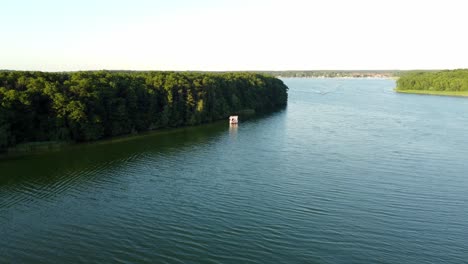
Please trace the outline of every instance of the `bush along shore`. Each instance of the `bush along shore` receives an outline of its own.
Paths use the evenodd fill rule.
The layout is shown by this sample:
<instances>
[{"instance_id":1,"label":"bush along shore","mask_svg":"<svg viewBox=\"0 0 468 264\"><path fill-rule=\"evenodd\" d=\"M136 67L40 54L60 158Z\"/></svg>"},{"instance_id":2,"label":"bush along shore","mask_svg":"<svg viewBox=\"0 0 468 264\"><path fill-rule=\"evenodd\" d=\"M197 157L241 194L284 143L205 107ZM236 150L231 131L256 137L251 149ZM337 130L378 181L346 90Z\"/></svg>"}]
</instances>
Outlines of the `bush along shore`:
<instances>
[{"instance_id":1,"label":"bush along shore","mask_svg":"<svg viewBox=\"0 0 468 264\"><path fill-rule=\"evenodd\" d=\"M157 129L202 124L225 118L231 114L246 112L266 113L285 107L287 103L287 86L280 80L268 75L249 73L202 73L180 72L122 72L102 71L59 73L9 71L0 71L0 152L4 152L9 148L19 145L27 145L36 142L47 142L83 142L96 140Z\"/></svg>"},{"instance_id":2,"label":"bush along shore","mask_svg":"<svg viewBox=\"0 0 468 264\"><path fill-rule=\"evenodd\" d=\"M435 71L427 72L411 72L403 74L397 81L396 91L404 93L426 94L433 95L460 96L468 96L468 69L461 69L459 70L448 70L433 72Z\"/></svg>"}]
</instances>

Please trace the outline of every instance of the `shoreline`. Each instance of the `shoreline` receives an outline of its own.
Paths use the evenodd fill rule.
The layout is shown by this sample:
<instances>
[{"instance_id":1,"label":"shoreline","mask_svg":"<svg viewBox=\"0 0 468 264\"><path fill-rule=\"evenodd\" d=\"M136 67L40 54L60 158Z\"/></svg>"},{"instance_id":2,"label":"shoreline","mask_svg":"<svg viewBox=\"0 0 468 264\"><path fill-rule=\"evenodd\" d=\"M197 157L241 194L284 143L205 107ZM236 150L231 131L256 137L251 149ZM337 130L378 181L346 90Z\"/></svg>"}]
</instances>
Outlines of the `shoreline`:
<instances>
[{"instance_id":1,"label":"shoreline","mask_svg":"<svg viewBox=\"0 0 468 264\"><path fill-rule=\"evenodd\" d=\"M27 156L32 155L37 155L69 149L100 145L112 144L129 141L136 140L143 138L173 133L178 133L204 127L207 128L221 126L224 124L228 124L226 116L225 118L214 120L209 122L191 125L186 125L175 127L168 127L155 129L137 133L133 133L98 139L97 140L80 142L70 141L54 141L26 142L6 149L0 152L0 162L7 159ZM278 112L283 111L286 107L266 112L256 112L252 109L246 109L238 112L243 121L258 118Z\"/></svg>"},{"instance_id":2,"label":"shoreline","mask_svg":"<svg viewBox=\"0 0 468 264\"><path fill-rule=\"evenodd\" d=\"M52 141L30 142L24 143L11 147L0 153L0 161L11 158L20 157L31 155L36 155L69 149L91 146L111 144L135 140L148 137L181 132L181 131L195 129L201 127L205 127L216 126L222 124L223 120L214 120L216 121L201 124L175 127L163 128L136 133L122 135L90 141L81 142L69 141Z\"/></svg>"},{"instance_id":3,"label":"shoreline","mask_svg":"<svg viewBox=\"0 0 468 264\"><path fill-rule=\"evenodd\" d=\"M399 93L410 94L429 95L441 96L458 97L468 97L468 91L439 91L419 90L402 90L394 89L395 92Z\"/></svg>"}]
</instances>

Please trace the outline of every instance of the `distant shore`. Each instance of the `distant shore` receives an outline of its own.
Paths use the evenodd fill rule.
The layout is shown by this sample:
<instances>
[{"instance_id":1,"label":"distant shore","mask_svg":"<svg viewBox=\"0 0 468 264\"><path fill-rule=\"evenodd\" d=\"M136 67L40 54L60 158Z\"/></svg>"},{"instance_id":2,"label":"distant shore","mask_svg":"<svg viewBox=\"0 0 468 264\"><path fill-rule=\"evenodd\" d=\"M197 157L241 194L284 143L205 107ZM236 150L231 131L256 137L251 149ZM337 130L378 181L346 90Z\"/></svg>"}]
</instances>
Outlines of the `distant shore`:
<instances>
[{"instance_id":1,"label":"distant shore","mask_svg":"<svg viewBox=\"0 0 468 264\"><path fill-rule=\"evenodd\" d=\"M287 71L260 71L257 73L269 74L277 77L286 78L347 78L356 78L385 79L398 77L407 72L408 71L396 70L289 70L291 71L285 70Z\"/></svg>"},{"instance_id":2,"label":"distant shore","mask_svg":"<svg viewBox=\"0 0 468 264\"><path fill-rule=\"evenodd\" d=\"M400 77L381 76L383 77L359 77L341 76L337 77L321 76L299 77L283 76L274 76L277 78L292 78L315 79L367 79L374 80L372 79L379 80L396 80Z\"/></svg>"}]
</instances>

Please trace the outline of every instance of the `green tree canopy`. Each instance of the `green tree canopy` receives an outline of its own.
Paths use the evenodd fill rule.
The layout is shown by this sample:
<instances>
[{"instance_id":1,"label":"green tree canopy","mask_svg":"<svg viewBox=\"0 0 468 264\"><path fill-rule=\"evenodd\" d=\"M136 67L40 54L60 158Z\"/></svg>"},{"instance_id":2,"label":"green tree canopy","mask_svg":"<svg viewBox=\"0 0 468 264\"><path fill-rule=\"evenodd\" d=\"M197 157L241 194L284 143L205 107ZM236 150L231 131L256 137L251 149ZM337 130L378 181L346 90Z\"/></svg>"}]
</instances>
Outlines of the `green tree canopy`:
<instances>
[{"instance_id":1,"label":"green tree canopy","mask_svg":"<svg viewBox=\"0 0 468 264\"><path fill-rule=\"evenodd\" d=\"M2 71L0 75L0 150L24 142L61 140L86 141L166 127L173 127L198 124L213 121L244 110L249 109L259 112L271 111L285 106L287 102L287 87L281 80L265 74L245 73L147 72L118 72L104 71L57 73Z\"/></svg>"}]
</instances>

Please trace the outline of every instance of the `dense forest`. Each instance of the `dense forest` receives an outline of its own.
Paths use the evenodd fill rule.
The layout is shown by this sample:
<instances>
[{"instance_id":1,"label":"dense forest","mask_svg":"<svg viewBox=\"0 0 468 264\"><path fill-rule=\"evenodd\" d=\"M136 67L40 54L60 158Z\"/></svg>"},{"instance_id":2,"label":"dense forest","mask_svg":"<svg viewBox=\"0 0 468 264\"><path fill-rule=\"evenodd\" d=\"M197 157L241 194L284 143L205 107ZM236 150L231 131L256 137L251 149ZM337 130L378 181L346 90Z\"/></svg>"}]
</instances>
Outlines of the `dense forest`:
<instances>
[{"instance_id":1,"label":"dense forest","mask_svg":"<svg viewBox=\"0 0 468 264\"><path fill-rule=\"evenodd\" d=\"M287 86L280 80L267 75L251 73L140 72L111 72L107 71L56 73L9 71L0 71L0 150L26 142L51 141L88 141L161 128L200 124L224 118L231 114L238 113L247 109L256 112L267 112L284 107L287 103Z\"/></svg>"},{"instance_id":2,"label":"dense forest","mask_svg":"<svg viewBox=\"0 0 468 264\"><path fill-rule=\"evenodd\" d=\"M460 69L458 70L448 70L433 72L409 72L403 75L398 79L397 84L397 91L413 90L428 91L462 92L468 91L468 69Z\"/></svg>"}]
</instances>

